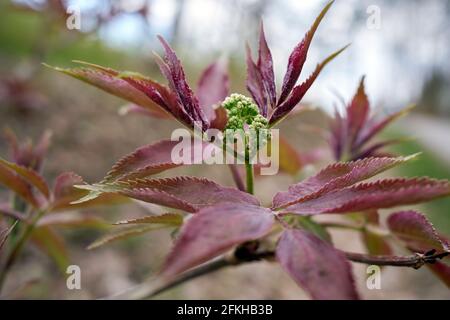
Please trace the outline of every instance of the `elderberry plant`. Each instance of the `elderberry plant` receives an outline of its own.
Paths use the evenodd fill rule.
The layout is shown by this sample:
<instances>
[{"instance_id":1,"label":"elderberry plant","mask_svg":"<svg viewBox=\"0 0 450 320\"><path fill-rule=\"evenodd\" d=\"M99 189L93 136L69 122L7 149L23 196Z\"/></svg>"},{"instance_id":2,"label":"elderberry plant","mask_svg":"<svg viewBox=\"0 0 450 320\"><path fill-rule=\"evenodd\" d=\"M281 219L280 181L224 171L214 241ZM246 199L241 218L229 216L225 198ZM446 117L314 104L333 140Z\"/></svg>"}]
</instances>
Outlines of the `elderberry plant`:
<instances>
[{"instance_id":1,"label":"elderberry plant","mask_svg":"<svg viewBox=\"0 0 450 320\"><path fill-rule=\"evenodd\" d=\"M177 142L166 140L144 146L119 160L99 183L91 184L78 183L77 190L85 193L70 205L90 204L105 196L118 196L159 205L167 209L167 213L117 222L123 229L106 235L90 246L94 248L128 236L154 230L155 226L177 229L173 247L160 272L158 285L145 283L139 288L126 293L124 297L142 298L151 297L177 284L224 267L264 260L276 262L314 299L358 299L359 295L355 287L350 261L367 264L418 268L427 265L449 286L450 267L440 260L450 255L449 242L446 237L438 233L423 214L411 210L391 212L385 227L379 223L379 210L419 203L450 195L449 181L426 178L384 178L368 180L394 167L413 160L417 155L402 157L389 156L378 153L384 145L368 146L376 134L400 114L396 114L380 121L369 117L369 105L362 81L358 92L347 108L344 118L337 114L330 127L330 144L337 160L311 176L274 195L270 206L264 206L254 194L254 165L245 157L246 186L242 180L240 169L230 165L237 188L226 187L208 179L186 176L171 178L156 178L152 176L182 165L174 162L171 153ZM304 82L297 84L311 42L320 23L331 6L331 1L322 11L303 39L291 53L280 91L276 89L272 57L261 25L257 61L253 60L251 49L247 46L247 88L252 98L237 94L229 95L229 80L224 63L220 61L212 64L203 73L195 93L188 84L181 63L168 43L160 37L165 53L164 57L154 56L169 85L163 85L137 73L123 72L84 62L82 68L55 69L131 102L125 111L136 112L153 117L176 120L191 130L270 129L287 117L300 102L324 67L347 47L341 49L324 60ZM346 252L335 247L328 230L335 227L354 229L362 235L367 247L367 254ZM320 222L314 217L326 214L341 215L349 220L347 224L333 224ZM400 242L412 254L404 256L395 255L390 242ZM284 157L297 151L282 138L280 145ZM10 176L22 175L25 169L15 170L10 166L2 170ZM4 174L0 181L10 187ZM40 190L35 183L29 186Z\"/></svg>"},{"instance_id":2,"label":"elderberry plant","mask_svg":"<svg viewBox=\"0 0 450 320\"><path fill-rule=\"evenodd\" d=\"M75 185L84 184L83 179L78 175L72 172L64 172L57 176L51 189L49 182L45 180L42 174L43 165L50 142L51 132L45 132L35 145L29 139L22 144L11 130L6 130L5 135L10 150L9 161L0 157L0 183L10 190L11 201L7 203L0 203L0 259L0 294L3 294L2 290L7 276L26 245L30 242L35 245L45 254L54 261L59 270L64 274L69 263L69 257L64 240L57 231L61 228L87 228L104 229L109 227L108 223L96 216L81 211L84 209L102 205L120 204L130 201L125 197L113 194L103 194L93 201L80 204L72 204L75 200L87 195L87 191L74 188Z\"/></svg>"}]
</instances>

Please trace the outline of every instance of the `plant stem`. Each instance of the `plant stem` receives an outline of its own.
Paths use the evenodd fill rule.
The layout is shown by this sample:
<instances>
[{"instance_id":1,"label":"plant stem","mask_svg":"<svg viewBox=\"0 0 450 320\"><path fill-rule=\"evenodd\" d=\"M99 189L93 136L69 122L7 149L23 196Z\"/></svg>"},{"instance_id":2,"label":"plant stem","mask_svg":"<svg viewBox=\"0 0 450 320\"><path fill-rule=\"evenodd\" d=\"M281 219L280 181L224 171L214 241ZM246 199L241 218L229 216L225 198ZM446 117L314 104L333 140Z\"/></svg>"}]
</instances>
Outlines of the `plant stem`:
<instances>
[{"instance_id":1,"label":"plant stem","mask_svg":"<svg viewBox=\"0 0 450 320\"><path fill-rule=\"evenodd\" d=\"M39 210L34 217L30 223L26 225L24 230L21 236L17 240L11 250L11 252L6 260L6 261L0 274L0 293L1 293L4 283L7 274L17 258L20 254L25 244L33 232L36 225L39 220L46 212L45 210Z\"/></svg>"},{"instance_id":2,"label":"plant stem","mask_svg":"<svg viewBox=\"0 0 450 320\"><path fill-rule=\"evenodd\" d=\"M247 192L251 194L254 194L254 179L253 164L246 162L245 166L246 168L246 178Z\"/></svg>"},{"instance_id":3,"label":"plant stem","mask_svg":"<svg viewBox=\"0 0 450 320\"><path fill-rule=\"evenodd\" d=\"M362 231L364 227L360 226L359 226L347 224L334 223L330 222L330 223L327 222L319 224L323 227L328 228L344 229L358 231Z\"/></svg>"},{"instance_id":4,"label":"plant stem","mask_svg":"<svg viewBox=\"0 0 450 320\"><path fill-rule=\"evenodd\" d=\"M5 230L2 230L0 237L0 255L2 251L4 246L10 235L16 227L19 221L17 219L10 227Z\"/></svg>"},{"instance_id":5,"label":"plant stem","mask_svg":"<svg viewBox=\"0 0 450 320\"><path fill-rule=\"evenodd\" d=\"M371 265L385 266L404 267L410 267L416 269L420 269L423 265L427 264L431 264L435 263L438 259L442 259L450 254L450 252L442 253L434 253L430 255L416 253L416 254L408 256L374 256L362 254L354 253L344 252L347 258L352 261L357 263L361 263Z\"/></svg>"},{"instance_id":6,"label":"plant stem","mask_svg":"<svg viewBox=\"0 0 450 320\"><path fill-rule=\"evenodd\" d=\"M250 194L254 194L254 170L252 162L251 164L251 160L250 143L249 138L246 134L245 139L245 160L246 178L246 182L247 192Z\"/></svg>"},{"instance_id":7,"label":"plant stem","mask_svg":"<svg viewBox=\"0 0 450 320\"><path fill-rule=\"evenodd\" d=\"M18 213L20 213L24 215L27 210L27 205L25 201L20 198L17 194L13 194L12 197L11 206L12 210ZM17 238L19 233L20 233L21 225L17 225L17 228L14 228L9 236L11 243L15 242ZM11 226L13 225L12 223Z\"/></svg>"}]
</instances>

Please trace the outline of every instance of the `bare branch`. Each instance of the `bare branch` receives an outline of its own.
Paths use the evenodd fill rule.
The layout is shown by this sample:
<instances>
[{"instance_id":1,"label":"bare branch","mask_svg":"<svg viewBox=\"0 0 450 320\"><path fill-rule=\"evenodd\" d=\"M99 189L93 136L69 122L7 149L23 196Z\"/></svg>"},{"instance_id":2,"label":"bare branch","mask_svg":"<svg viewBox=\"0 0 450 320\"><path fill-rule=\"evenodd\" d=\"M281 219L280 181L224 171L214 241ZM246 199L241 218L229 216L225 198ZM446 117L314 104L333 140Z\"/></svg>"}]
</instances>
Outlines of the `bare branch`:
<instances>
[{"instance_id":1,"label":"bare branch","mask_svg":"<svg viewBox=\"0 0 450 320\"><path fill-rule=\"evenodd\" d=\"M434 250L433 250L425 254L415 253L414 255L406 256L374 256L362 254L344 252L348 260L358 263L373 265L383 266L406 267L411 267L415 269L420 269L423 265L428 264L433 264L438 260L450 255L450 252L438 253Z\"/></svg>"}]
</instances>

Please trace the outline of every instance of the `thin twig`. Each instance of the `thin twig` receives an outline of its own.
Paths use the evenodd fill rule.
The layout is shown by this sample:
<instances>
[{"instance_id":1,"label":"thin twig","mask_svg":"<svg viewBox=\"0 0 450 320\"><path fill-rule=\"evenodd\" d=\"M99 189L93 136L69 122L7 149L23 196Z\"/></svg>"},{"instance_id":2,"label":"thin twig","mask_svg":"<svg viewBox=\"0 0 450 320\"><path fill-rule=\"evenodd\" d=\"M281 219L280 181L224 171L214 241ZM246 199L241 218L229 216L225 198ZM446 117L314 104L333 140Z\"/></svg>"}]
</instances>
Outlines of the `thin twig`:
<instances>
[{"instance_id":1,"label":"thin twig","mask_svg":"<svg viewBox=\"0 0 450 320\"><path fill-rule=\"evenodd\" d=\"M450 255L450 252L438 253L434 250L426 254L421 254L417 253L413 255L407 256L375 256L363 254L344 252L347 258L348 259L354 262L372 265L384 266L405 267L410 267L415 269L419 269L426 264L433 264L438 260Z\"/></svg>"},{"instance_id":2,"label":"thin twig","mask_svg":"<svg viewBox=\"0 0 450 320\"><path fill-rule=\"evenodd\" d=\"M1 252L9 236L14 229L17 225L19 221L17 219L11 226L1 232L0 247L0 252Z\"/></svg>"},{"instance_id":3,"label":"thin twig","mask_svg":"<svg viewBox=\"0 0 450 320\"><path fill-rule=\"evenodd\" d=\"M0 273L0 293L1 293L5 280L7 274L21 252L27 241L32 234L38 221L46 212L45 210L39 210L33 218L31 222L27 224L23 232L16 242L12 248L10 253L6 260L4 265Z\"/></svg>"}]
</instances>

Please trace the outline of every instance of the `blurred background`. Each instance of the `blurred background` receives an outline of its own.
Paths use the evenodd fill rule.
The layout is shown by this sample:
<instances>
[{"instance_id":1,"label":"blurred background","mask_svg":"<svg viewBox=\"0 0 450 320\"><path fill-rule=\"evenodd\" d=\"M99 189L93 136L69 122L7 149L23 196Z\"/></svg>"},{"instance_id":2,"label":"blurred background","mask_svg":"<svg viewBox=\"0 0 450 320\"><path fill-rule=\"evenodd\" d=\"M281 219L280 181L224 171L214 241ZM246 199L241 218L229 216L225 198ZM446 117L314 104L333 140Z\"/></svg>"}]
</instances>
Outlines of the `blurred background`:
<instances>
[{"instance_id":1,"label":"blurred background","mask_svg":"<svg viewBox=\"0 0 450 320\"><path fill-rule=\"evenodd\" d=\"M266 33L274 58L277 83L280 83L291 50L301 39L326 1L317 0L137 0L0 0L0 129L10 127L23 139L30 137L36 140L46 128L55 133L45 168L45 176L51 179L63 171L74 171L90 182L100 180L115 161L139 146L167 137L176 126L174 122L157 120L137 115L121 116L117 112L124 102L96 89L43 67L42 62L59 66L71 66L71 60L82 60L122 70L137 71L163 81L152 58L152 51L161 51L155 35L161 34L173 45L183 62L190 83L194 85L203 67L223 55L229 58L233 92L245 92L245 40L256 49L260 19L264 20ZM405 137L411 138L391 150L400 154L424 153L419 160L399 168L397 174L411 176L426 175L438 178L450 178L450 6L450 0L409 1L395 0L337 0L318 30L310 50L303 77L311 72L317 63L347 43L352 46L328 66L305 97L305 103L318 108L283 124L282 130L294 146L301 150L309 150L325 143L304 128L311 125L325 126L328 114L343 97L347 102L354 93L361 75L367 75L367 93L376 112L389 114L412 103L418 104L414 112L384 133L388 138ZM164 231L92 251L86 251L85 247L102 233L94 230L62 232L70 241L68 251L73 262L81 266L83 272L83 291L66 290L65 278L48 259L32 248L14 271L9 284L11 288L23 286L17 297L48 298L96 298L115 293L141 281L159 267L170 246L170 236ZM168 292L162 298L276 298L297 299L306 297L278 267L263 263L223 272L197 280ZM360 289L365 298L409 299L428 298L449 299L449 291L426 270L383 269L382 291L365 290L365 267L354 265ZM450 201L443 199L421 207L442 232L450 234ZM293 178L281 176L274 183L263 178L259 183L259 195L268 202L275 191L287 189ZM146 209L135 205L97 211L108 221L144 214ZM226 185L232 183L226 170L199 167L173 170L169 174L186 173L215 177ZM363 251L356 234L333 233L337 245L355 251ZM74 13L81 13L81 28L70 30L66 20ZM5 140L0 139L0 154L5 158L7 151ZM6 199L4 189L0 189L0 199Z\"/></svg>"}]
</instances>

